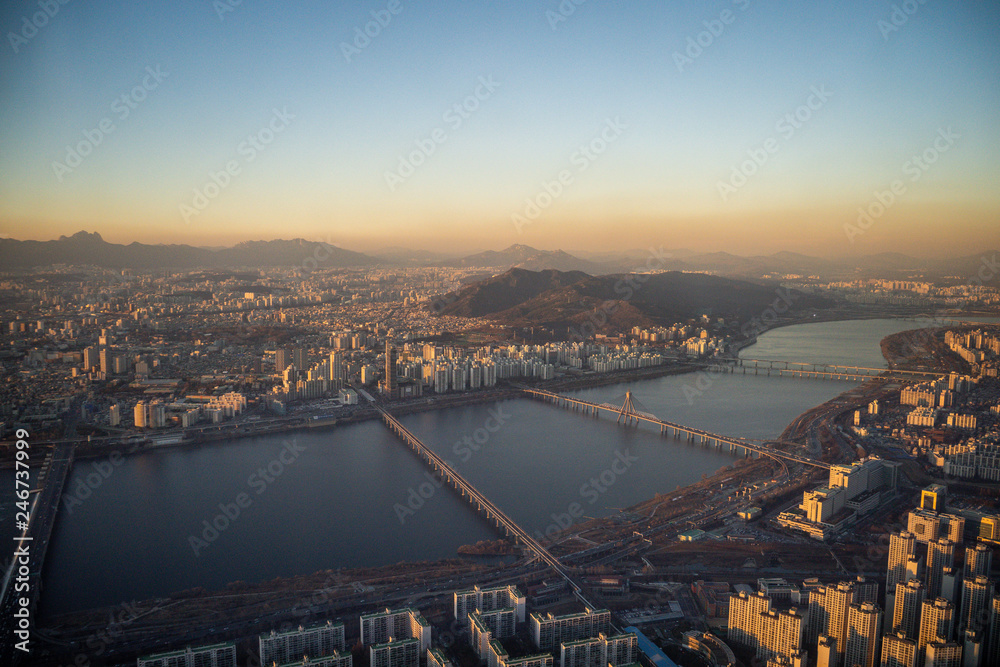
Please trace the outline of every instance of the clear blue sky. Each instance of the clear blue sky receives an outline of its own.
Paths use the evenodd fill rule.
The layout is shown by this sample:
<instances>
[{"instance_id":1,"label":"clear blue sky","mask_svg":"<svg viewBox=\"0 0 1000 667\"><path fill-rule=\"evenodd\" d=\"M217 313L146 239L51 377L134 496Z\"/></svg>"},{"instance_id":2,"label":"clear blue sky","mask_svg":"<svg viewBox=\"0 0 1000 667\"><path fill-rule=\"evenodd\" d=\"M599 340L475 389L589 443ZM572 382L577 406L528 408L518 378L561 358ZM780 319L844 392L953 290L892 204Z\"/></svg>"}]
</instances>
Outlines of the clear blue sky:
<instances>
[{"instance_id":1,"label":"clear blue sky","mask_svg":"<svg viewBox=\"0 0 1000 667\"><path fill-rule=\"evenodd\" d=\"M220 245L252 238L310 237L365 251L392 244L445 249L498 248L517 242L544 248L595 250L656 245L748 253L792 250L828 255L900 249L917 254L967 254L997 242L1000 231L1000 4L926 1L891 33L894 3L868 0L832 3L747 1L610 3L587 0L564 18L557 2L456 1L274 2L246 0L220 14L227 1L128 2L71 0L43 22L39 2L12 0L0 12L5 44L0 45L0 235L48 239L87 228L110 240ZM883 215L851 243L844 231L896 179L904 187ZM102 122L113 129L73 168L66 150L97 137ZM229 162L236 173L209 199L196 197ZM374 17L391 18L367 44L354 39ZM419 147L434 148L411 173L399 163ZM754 153L767 159L744 179L732 173ZM908 160L929 150L936 161L915 173ZM810 101L805 122L780 124L782 118ZM478 90L480 97L463 116L451 109ZM250 135L274 139L259 151L246 141ZM577 152L592 141L601 155ZM933 142L948 127L957 138ZM33 34L24 19L45 24Z\"/></svg>"}]
</instances>

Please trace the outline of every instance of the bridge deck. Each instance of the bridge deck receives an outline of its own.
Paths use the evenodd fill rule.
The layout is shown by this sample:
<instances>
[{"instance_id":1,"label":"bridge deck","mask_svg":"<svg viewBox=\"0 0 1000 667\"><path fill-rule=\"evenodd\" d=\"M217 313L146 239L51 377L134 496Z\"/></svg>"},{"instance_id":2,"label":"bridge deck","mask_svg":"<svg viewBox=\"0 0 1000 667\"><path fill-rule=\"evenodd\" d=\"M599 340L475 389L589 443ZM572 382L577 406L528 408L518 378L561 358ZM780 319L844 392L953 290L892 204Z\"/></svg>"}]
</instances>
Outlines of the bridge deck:
<instances>
[{"instance_id":1,"label":"bridge deck","mask_svg":"<svg viewBox=\"0 0 1000 667\"><path fill-rule=\"evenodd\" d=\"M592 410L601 410L621 416L626 416L626 424L630 419L656 424L662 430L669 429L708 441L716 441L774 458L826 469L830 469L830 464L800 455L773 449L737 438L725 436L663 420L644 412L623 412L623 406L615 406L608 404L601 405L551 392L523 387L520 389L530 396L556 402L563 402L568 405L577 405Z\"/></svg>"}]
</instances>

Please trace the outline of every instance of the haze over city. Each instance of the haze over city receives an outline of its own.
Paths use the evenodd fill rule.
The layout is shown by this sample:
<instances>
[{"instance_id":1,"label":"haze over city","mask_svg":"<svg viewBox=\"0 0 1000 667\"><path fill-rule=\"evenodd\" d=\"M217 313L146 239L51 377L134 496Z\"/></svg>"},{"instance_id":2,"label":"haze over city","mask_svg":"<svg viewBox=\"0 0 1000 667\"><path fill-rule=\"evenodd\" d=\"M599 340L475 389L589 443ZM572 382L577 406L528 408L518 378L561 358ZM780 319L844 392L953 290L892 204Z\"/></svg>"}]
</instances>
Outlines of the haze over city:
<instances>
[{"instance_id":1,"label":"haze over city","mask_svg":"<svg viewBox=\"0 0 1000 667\"><path fill-rule=\"evenodd\" d=\"M996 44L1000 12L995 4L918 3L896 16L891 3L639 3L543 3L528 8L500 2L446 3L326 3L263 4L186 0L174 3L68 3L36 30L23 22L39 9L32 3L6 3L0 17L9 32L2 59L0 235L45 240L88 228L112 241L227 246L243 240L301 237L364 251L399 245L458 252L501 248L515 242L580 251L661 245L747 254L785 250L828 255L899 251L920 255L967 255L998 234L1000 157L1000 56ZM898 179L902 191L863 236L851 239L844 229Z\"/></svg>"}]
</instances>

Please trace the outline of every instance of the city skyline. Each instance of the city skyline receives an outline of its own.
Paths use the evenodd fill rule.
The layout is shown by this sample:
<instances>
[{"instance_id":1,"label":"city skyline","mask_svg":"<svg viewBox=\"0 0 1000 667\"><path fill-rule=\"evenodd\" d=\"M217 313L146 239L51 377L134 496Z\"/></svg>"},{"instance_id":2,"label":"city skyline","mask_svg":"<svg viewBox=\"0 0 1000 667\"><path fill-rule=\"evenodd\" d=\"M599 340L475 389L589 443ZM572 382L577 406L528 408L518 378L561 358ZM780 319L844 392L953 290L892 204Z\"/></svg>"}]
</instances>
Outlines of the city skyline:
<instances>
[{"instance_id":1,"label":"city skyline","mask_svg":"<svg viewBox=\"0 0 1000 667\"><path fill-rule=\"evenodd\" d=\"M771 7L745 0L681 8L644 3L626 12L594 3L514 8L493 3L416 5L394 0L354 4L259 7L249 4L183 2L170 8L65 4L35 27L37 4L17 3L0 12L8 39L0 65L7 86L0 115L9 131L0 142L0 166L4 171L0 236L45 239L96 229L109 241L221 246L254 239L307 237L362 251L402 245L454 253L516 244L573 251L624 250L649 245L749 255L788 251L817 255L857 255L891 251L927 256L970 255L997 238L999 156L997 8L915 4L905 12L890 3L853 3L853 7Z\"/></svg>"}]
</instances>

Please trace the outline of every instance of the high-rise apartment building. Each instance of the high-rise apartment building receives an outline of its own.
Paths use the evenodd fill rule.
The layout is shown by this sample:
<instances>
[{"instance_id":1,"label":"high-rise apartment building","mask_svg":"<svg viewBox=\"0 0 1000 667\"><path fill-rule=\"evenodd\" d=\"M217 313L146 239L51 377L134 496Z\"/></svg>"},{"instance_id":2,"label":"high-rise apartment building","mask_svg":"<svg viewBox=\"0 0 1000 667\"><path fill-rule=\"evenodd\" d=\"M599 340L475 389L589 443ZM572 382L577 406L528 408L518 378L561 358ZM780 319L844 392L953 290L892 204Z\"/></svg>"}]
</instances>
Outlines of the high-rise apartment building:
<instances>
[{"instance_id":1,"label":"high-rise apartment building","mask_svg":"<svg viewBox=\"0 0 1000 667\"><path fill-rule=\"evenodd\" d=\"M953 604L942 598L933 599L925 599L922 605L919 636L917 645L918 655L918 661L923 661L925 654L926 648L931 642L944 643L950 641L953 635L954 617L955 610Z\"/></svg>"},{"instance_id":2,"label":"high-rise apartment building","mask_svg":"<svg viewBox=\"0 0 1000 667\"><path fill-rule=\"evenodd\" d=\"M335 623L328 621L323 624L306 627L300 626L296 629L283 632L272 631L268 633L259 635L259 653L261 665L284 664L297 660L301 661L303 657L316 658L328 656L345 649L345 629L343 623Z\"/></svg>"},{"instance_id":3,"label":"high-rise apartment building","mask_svg":"<svg viewBox=\"0 0 1000 667\"><path fill-rule=\"evenodd\" d=\"M919 579L912 579L904 584L902 583L897 584L892 620L892 631L912 640L917 640L919 636L921 610L926 593L922 583Z\"/></svg>"},{"instance_id":4,"label":"high-rise apartment building","mask_svg":"<svg viewBox=\"0 0 1000 667\"><path fill-rule=\"evenodd\" d=\"M637 662L637 638L635 634L630 633L609 637L602 634L595 638L582 639L570 642L562 642L560 646L560 667L621 667Z\"/></svg>"},{"instance_id":5,"label":"high-rise apartment building","mask_svg":"<svg viewBox=\"0 0 1000 667\"><path fill-rule=\"evenodd\" d=\"M950 568L954 566L954 557L955 543L947 538L942 538L928 543L927 568L927 597L934 598L941 596L944 572L945 568Z\"/></svg>"},{"instance_id":6,"label":"high-rise apartment building","mask_svg":"<svg viewBox=\"0 0 1000 667\"><path fill-rule=\"evenodd\" d=\"M526 599L523 593L514 585L481 589L478 585L471 589L456 591L453 595L454 616L457 622L463 626L468 622L468 613L478 610L482 612L511 608L515 609L517 622L521 623L525 621Z\"/></svg>"},{"instance_id":7,"label":"high-rise apartment building","mask_svg":"<svg viewBox=\"0 0 1000 667\"><path fill-rule=\"evenodd\" d=\"M877 667L878 652L878 644L881 627L882 612L877 606L869 602L858 603L849 606L847 637L844 653L846 665L859 665L863 667Z\"/></svg>"},{"instance_id":8,"label":"high-rise apartment building","mask_svg":"<svg viewBox=\"0 0 1000 667\"><path fill-rule=\"evenodd\" d=\"M847 620L849 607L856 602L853 582L841 582L837 584L828 584L826 587L812 593L809 602L809 620L807 634L810 638L806 641L811 642L811 637L816 637L820 634L824 634L835 640L838 652L843 653L847 638Z\"/></svg>"},{"instance_id":9,"label":"high-rise apartment building","mask_svg":"<svg viewBox=\"0 0 1000 667\"><path fill-rule=\"evenodd\" d=\"M729 609L729 640L755 650L757 657L762 660L779 657L790 658L802 650L805 629L804 618L795 608L785 611L771 610L771 599L762 593L750 594L742 592L731 597Z\"/></svg>"},{"instance_id":10,"label":"high-rise apartment building","mask_svg":"<svg viewBox=\"0 0 1000 667\"><path fill-rule=\"evenodd\" d=\"M412 638L418 640L418 659L430 647L431 637L431 627L419 611L412 609L390 610L387 607L384 611L360 616L361 630L360 641L365 645L386 643L391 639Z\"/></svg>"},{"instance_id":11,"label":"high-rise apartment building","mask_svg":"<svg viewBox=\"0 0 1000 667\"><path fill-rule=\"evenodd\" d=\"M236 667L236 648L234 642L196 647L187 647L184 649L145 656L137 658L137 667Z\"/></svg>"},{"instance_id":12,"label":"high-rise apartment building","mask_svg":"<svg viewBox=\"0 0 1000 667\"><path fill-rule=\"evenodd\" d=\"M993 596L994 582L983 575L971 579L967 579L963 582L960 612L961 616L960 628L978 630L985 629L990 621L990 606Z\"/></svg>"},{"instance_id":13,"label":"high-rise apartment building","mask_svg":"<svg viewBox=\"0 0 1000 667\"><path fill-rule=\"evenodd\" d=\"M917 642L898 632L894 634L887 634L882 638L881 667L917 667Z\"/></svg>"},{"instance_id":14,"label":"high-rise apartment building","mask_svg":"<svg viewBox=\"0 0 1000 667\"><path fill-rule=\"evenodd\" d=\"M986 544L980 543L966 548L965 555L965 560L964 579L969 580L979 576L988 577L992 566L992 550Z\"/></svg>"},{"instance_id":15,"label":"high-rise apartment building","mask_svg":"<svg viewBox=\"0 0 1000 667\"><path fill-rule=\"evenodd\" d=\"M954 642L932 642L925 648L925 658L923 663L924 667L962 667L962 646Z\"/></svg>"},{"instance_id":16,"label":"high-rise apartment building","mask_svg":"<svg viewBox=\"0 0 1000 667\"><path fill-rule=\"evenodd\" d=\"M419 667L422 653L420 646L420 640L416 638L407 638L401 639L391 638L384 642L371 646L369 650L369 667Z\"/></svg>"},{"instance_id":17,"label":"high-rise apartment building","mask_svg":"<svg viewBox=\"0 0 1000 667\"><path fill-rule=\"evenodd\" d=\"M541 649L553 650L562 643L592 637L608 633L610 628L610 613L607 609L595 610L586 607L583 612L556 617L550 613L543 615L536 612L529 616L530 631L534 644Z\"/></svg>"}]
</instances>

